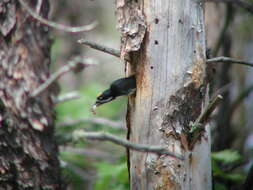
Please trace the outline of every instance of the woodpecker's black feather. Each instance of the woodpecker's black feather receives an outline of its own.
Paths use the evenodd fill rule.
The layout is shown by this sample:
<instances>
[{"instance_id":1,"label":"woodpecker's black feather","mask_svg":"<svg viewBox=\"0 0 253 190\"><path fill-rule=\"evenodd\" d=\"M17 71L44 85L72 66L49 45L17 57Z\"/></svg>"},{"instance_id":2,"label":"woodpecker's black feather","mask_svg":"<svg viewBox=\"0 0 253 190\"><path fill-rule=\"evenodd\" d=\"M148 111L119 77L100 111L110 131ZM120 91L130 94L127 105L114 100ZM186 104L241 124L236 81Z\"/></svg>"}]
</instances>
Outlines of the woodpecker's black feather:
<instances>
[{"instance_id":1,"label":"woodpecker's black feather","mask_svg":"<svg viewBox=\"0 0 253 190\"><path fill-rule=\"evenodd\" d=\"M134 75L126 78L122 78L115 81L111 84L110 89L111 92L114 97L126 95L129 95L135 92L136 88L136 82L135 77Z\"/></svg>"}]
</instances>

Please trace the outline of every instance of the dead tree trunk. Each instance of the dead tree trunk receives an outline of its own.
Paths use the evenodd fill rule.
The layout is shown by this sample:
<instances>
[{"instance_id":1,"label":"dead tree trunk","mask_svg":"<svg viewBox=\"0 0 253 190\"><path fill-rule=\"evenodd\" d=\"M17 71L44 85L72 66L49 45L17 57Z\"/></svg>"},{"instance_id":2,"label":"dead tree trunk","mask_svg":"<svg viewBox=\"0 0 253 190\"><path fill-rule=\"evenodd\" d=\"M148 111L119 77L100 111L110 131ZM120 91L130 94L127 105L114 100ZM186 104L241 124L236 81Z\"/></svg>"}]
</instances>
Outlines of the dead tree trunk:
<instances>
[{"instance_id":1,"label":"dead tree trunk","mask_svg":"<svg viewBox=\"0 0 253 190\"><path fill-rule=\"evenodd\" d=\"M0 109L0 190L40 190L45 189L50 190L63 189L61 183L59 163L57 157L57 146L54 137L54 115L52 99L52 93L46 91L37 97L31 98L31 93L49 77L50 49L50 41L47 27L34 20L29 15L16 0L0 1L0 96L1 100ZM49 2L46 0L41 1L25 1L35 10L44 17L47 17L49 9Z\"/></svg>"},{"instance_id":2,"label":"dead tree trunk","mask_svg":"<svg viewBox=\"0 0 253 190\"><path fill-rule=\"evenodd\" d=\"M191 129L191 122L194 122L202 112L207 100L205 73L205 37L203 9L204 5L201 0L158 0L154 1L150 0L117 0L116 5L118 22L118 26L122 34L121 55L123 59L128 52L131 60L126 66L127 74L135 74L137 79L137 89L136 96L130 98L127 120L130 141L142 144L159 145L166 146L169 150L184 155L186 160L182 161L163 155L158 156L150 153L143 153L132 151L129 152L129 165L131 189L136 190L151 190L155 189L166 190L179 189L186 190L190 189L199 190L211 190L211 182L210 143L210 136L208 127L201 126L205 129L200 138L194 140L188 131Z\"/></svg>"}]
</instances>

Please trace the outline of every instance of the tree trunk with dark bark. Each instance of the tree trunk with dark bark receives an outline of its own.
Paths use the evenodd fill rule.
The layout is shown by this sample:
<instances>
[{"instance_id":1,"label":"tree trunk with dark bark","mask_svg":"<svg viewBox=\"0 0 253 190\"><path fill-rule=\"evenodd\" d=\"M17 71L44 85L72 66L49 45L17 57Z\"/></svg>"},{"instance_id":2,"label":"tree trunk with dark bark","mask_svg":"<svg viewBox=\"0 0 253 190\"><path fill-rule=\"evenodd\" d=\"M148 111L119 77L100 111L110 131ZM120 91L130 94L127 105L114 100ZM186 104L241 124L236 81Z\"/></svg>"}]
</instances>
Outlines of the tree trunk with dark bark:
<instances>
[{"instance_id":1,"label":"tree trunk with dark bark","mask_svg":"<svg viewBox=\"0 0 253 190\"><path fill-rule=\"evenodd\" d=\"M58 158L58 152L56 142L54 138L54 111L52 99L53 95L49 90L34 98L30 96L32 92L46 80L49 76L50 52L50 47L51 43L49 37L48 28L35 20L24 10L17 0L0 1L0 96L1 100L0 109L0 190L40 190L45 189L49 190L64 189L61 184L60 169ZM37 13L46 18L49 10L49 4L48 0L41 1L26 1Z\"/></svg>"},{"instance_id":2,"label":"tree trunk with dark bark","mask_svg":"<svg viewBox=\"0 0 253 190\"><path fill-rule=\"evenodd\" d=\"M151 153L142 153L133 151L129 151L129 165L131 189L136 190L182 190L211 190L211 184L210 136L208 125L203 127L204 131L196 141L193 141L189 132L191 128L191 123L195 121L201 113L208 102L205 75L205 53L204 6L203 2L198 0L140 0L136 1L126 0L117 0L116 5L118 22L118 26L122 34L121 57L124 58L128 52L132 61L126 65L127 75L136 74L137 88L136 96L132 96L129 101L129 108L127 118L127 122L130 141L141 144L165 146L171 151L184 155L185 160L183 161L163 155L159 156Z\"/></svg>"}]
</instances>

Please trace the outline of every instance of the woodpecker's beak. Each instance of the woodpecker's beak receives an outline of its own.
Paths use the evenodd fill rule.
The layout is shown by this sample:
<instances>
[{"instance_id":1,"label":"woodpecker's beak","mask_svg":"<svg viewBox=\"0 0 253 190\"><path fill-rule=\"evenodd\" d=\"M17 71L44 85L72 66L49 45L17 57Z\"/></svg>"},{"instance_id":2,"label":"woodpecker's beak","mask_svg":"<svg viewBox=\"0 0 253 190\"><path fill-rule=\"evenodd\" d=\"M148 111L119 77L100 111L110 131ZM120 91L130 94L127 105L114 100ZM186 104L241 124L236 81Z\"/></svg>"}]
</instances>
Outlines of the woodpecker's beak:
<instances>
[{"instance_id":1,"label":"woodpecker's beak","mask_svg":"<svg viewBox=\"0 0 253 190\"><path fill-rule=\"evenodd\" d=\"M113 100L114 99L116 98L111 97L107 97L109 98L97 99L94 105L93 104L93 108L94 106L97 107L101 105L109 102Z\"/></svg>"},{"instance_id":2,"label":"woodpecker's beak","mask_svg":"<svg viewBox=\"0 0 253 190\"><path fill-rule=\"evenodd\" d=\"M97 100L96 103L92 106L91 111L93 114L96 114L96 108L104 103L99 103Z\"/></svg>"},{"instance_id":3,"label":"woodpecker's beak","mask_svg":"<svg viewBox=\"0 0 253 190\"><path fill-rule=\"evenodd\" d=\"M94 104L91 109L91 112L94 114L96 114L96 111L95 111L97 107L97 104Z\"/></svg>"},{"instance_id":4,"label":"woodpecker's beak","mask_svg":"<svg viewBox=\"0 0 253 190\"><path fill-rule=\"evenodd\" d=\"M112 101L112 100L116 98L110 97L106 99L105 99L98 100L98 98L93 106L92 105L91 111L93 114L97 114L96 113L95 111L97 107L108 102Z\"/></svg>"}]
</instances>

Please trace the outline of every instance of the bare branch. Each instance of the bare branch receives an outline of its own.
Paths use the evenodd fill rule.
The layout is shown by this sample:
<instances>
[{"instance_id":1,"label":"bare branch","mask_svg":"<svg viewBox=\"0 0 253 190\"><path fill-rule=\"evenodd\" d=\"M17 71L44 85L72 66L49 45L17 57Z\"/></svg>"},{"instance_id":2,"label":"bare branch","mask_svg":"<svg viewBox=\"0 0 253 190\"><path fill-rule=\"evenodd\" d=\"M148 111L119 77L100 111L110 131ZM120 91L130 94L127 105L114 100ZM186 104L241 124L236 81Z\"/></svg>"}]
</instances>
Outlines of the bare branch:
<instances>
[{"instance_id":1,"label":"bare branch","mask_svg":"<svg viewBox=\"0 0 253 190\"><path fill-rule=\"evenodd\" d=\"M57 123L57 125L63 127L73 125L78 125L82 123L88 122L96 124L105 125L107 125L114 128L119 129L126 130L126 128L124 126L123 122L119 121L113 121L108 119L102 118L81 118L81 119L65 121L63 122Z\"/></svg>"},{"instance_id":2,"label":"bare branch","mask_svg":"<svg viewBox=\"0 0 253 190\"><path fill-rule=\"evenodd\" d=\"M71 100L80 98L80 94L78 92L74 91L72 92L70 92L62 95L57 98L54 102L54 104L57 104Z\"/></svg>"},{"instance_id":3,"label":"bare branch","mask_svg":"<svg viewBox=\"0 0 253 190\"><path fill-rule=\"evenodd\" d=\"M62 67L57 71L51 75L49 79L47 80L41 85L36 89L35 89L33 93L31 93L31 97L35 97L42 93L44 91L57 80L62 76L68 72L75 69L76 68L81 66L84 67L91 65L93 65L92 63L88 63L73 61L68 61L70 62L66 65Z\"/></svg>"},{"instance_id":4,"label":"bare branch","mask_svg":"<svg viewBox=\"0 0 253 190\"><path fill-rule=\"evenodd\" d=\"M240 7L246 10L251 13L253 13L253 4L246 1L238 0L205 0L208 2L224 3L231 3Z\"/></svg>"},{"instance_id":5,"label":"bare branch","mask_svg":"<svg viewBox=\"0 0 253 190\"><path fill-rule=\"evenodd\" d=\"M218 62L224 63L239 64L248 66L253 67L253 63L240 60L228 57L216 57L214 58L208 59L207 58L206 63L220 63Z\"/></svg>"},{"instance_id":6,"label":"bare branch","mask_svg":"<svg viewBox=\"0 0 253 190\"><path fill-rule=\"evenodd\" d=\"M164 154L168 156L182 160L184 160L184 158L182 155L172 152L168 151L168 149L164 147L158 146L146 145L136 144L129 141L107 133L95 132L86 132L83 130L79 130L75 132L74 131L73 137L78 140L79 139L84 138L92 140L107 141L113 142L114 143L136 151L145 152L149 152L154 153L160 155Z\"/></svg>"},{"instance_id":7,"label":"bare branch","mask_svg":"<svg viewBox=\"0 0 253 190\"><path fill-rule=\"evenodd\" d=\"M105 46L94 42L89 41L85 39L79 39L78 42L79 43L83 45L85 45L89 47L105 53L112 55L116 57L120 58L120 50L115 49L108 47ZM125 56L126 61L129 61L130 60L129 56Z\"/></svg>"},{"instance_id":8,"label":"bare branch","mask_svg":"<svg viewBox=\"0 0 253 190\"><path fill-rule=\"evenodd\" d=\"M23 7L33 18L46 25L53 28L67 32L73 33L86 32L91 30L95 28L98 24L98 23L99 22L95 21L90 24L78 27L72 27L61 24L48 20L44 18L39 15L34 11L22 0L18 0L19 2Z\"/></svg>"},{"instance_id":9,"label":"bare branch","mask_svg":"<svg viewBox=\"0 0 253 190\"><path fill-rule=\"evenodd\" d=\"M204 129L205 124L208 120L210 117L210 116L217 106L220 101L222 100L222 97L223 96L219 95L211 101L206 107L204 110L196 120L195 122L190 124L191 127L189 133L188 132L188 137L189 147L193 147L194 144L201 138L202 132L203 132L205 128Z\"/></svg>"},{"instance_id":10,"label":"bare branch","mask_svg":"<svg viewBox=\"0 0 253 190\"><path fill-rule=\"evenodd\" d=\"M79 39L81 40L78 40L78 43L85 45L89 47L97 50L114 56L120 58L120 50L115 49L104 46L100 44L83 39ZM225 63L240 64L249 66L253 67L253 63L248 62L239 60L233 58L227 57L223 57L223 56L221 57L217 57L209 59L207 59L206 63L218 63L220 62ZM126 61L129 61L130 59L127 55L126 57Z\"/></svg>"},{"instance_id":11,"label":"bare branch","mask_svg":"<svg viewBox=\"0 0 253 190\"><path fill-rule=\"evenodd\" d=\"M223 98L221 95L219 95L213 99L207 106L197 119L194 123L194 125L198 126L196 125L200 124L204 124L208 119L219 103Z\"/></svg>"}]
</instances>

